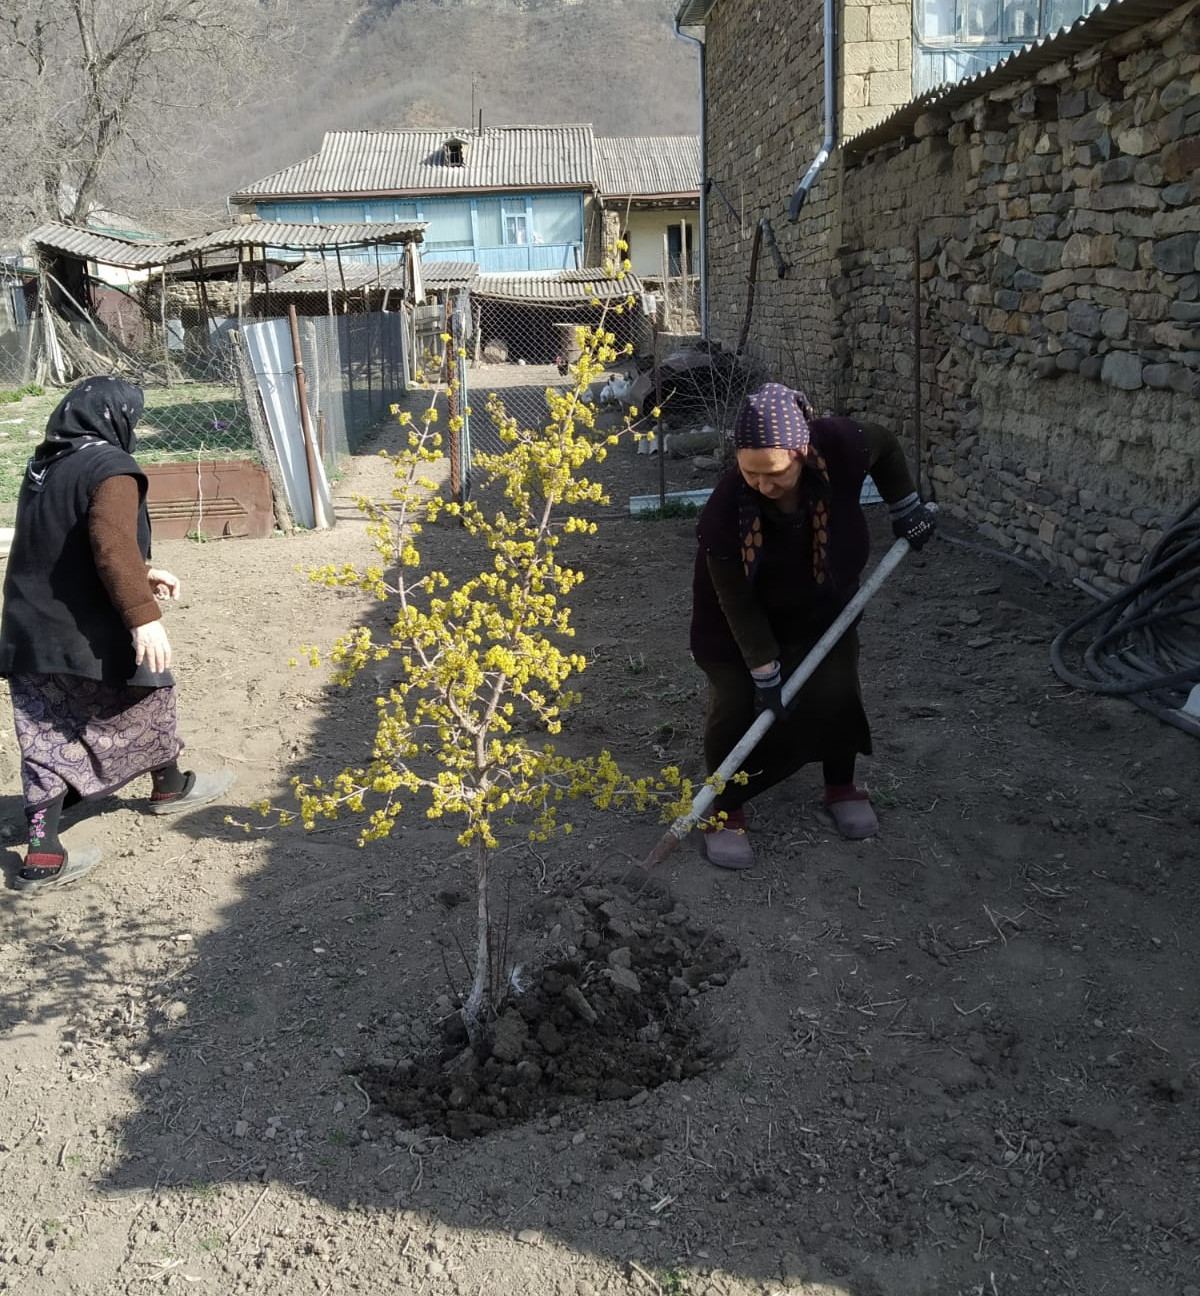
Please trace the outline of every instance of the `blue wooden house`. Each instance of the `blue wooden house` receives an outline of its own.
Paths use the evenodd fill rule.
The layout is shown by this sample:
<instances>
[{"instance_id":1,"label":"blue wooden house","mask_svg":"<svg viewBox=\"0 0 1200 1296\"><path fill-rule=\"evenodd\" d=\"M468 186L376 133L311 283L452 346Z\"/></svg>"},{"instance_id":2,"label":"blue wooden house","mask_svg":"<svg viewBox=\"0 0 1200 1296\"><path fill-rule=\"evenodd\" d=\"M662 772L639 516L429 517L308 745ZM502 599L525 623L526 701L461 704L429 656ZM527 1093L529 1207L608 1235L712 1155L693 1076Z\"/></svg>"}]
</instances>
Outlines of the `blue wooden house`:
<instances>
[{"instance_id":1,"label":"blue wooden house","mask_svg":"<svg viewBox=\"0 0 1200 1296\"><path fill-rule=\"evenodd\" d=\"M482 272L502 273L571 270L591 263L588 232L595 224L597 145L590 125L489 127L480 131L382 130L331 131L326 134L319 152L230 196L233 208L268 220L297 223L425 221L428 225L421 250L422 261L474 262Z\"/></svg>"}]
</instances>

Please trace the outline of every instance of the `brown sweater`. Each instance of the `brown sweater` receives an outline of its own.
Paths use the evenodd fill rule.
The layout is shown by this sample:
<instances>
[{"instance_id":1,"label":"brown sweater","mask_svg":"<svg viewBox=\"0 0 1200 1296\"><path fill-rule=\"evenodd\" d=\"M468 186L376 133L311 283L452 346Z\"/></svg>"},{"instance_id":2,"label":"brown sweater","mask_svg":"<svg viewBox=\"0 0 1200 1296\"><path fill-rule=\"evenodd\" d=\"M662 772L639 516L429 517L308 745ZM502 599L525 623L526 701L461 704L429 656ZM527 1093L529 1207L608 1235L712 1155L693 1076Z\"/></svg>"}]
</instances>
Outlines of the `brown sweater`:
<instances>
[{"instance_id":1,"label":"brown sweater","mask_svg":"<svg viewBox=\"0 0 1200 1296\"><path fill-rule=\"evenodd\" d=\"M88 511L88 532L97 571L114 607L126 626L130 630L161 618L161 611L149 587L147 569L139 550L137 538L137 519L139 500L138 482L129 474L106 478L94 489Z\"/></svg>"}]
</instances>

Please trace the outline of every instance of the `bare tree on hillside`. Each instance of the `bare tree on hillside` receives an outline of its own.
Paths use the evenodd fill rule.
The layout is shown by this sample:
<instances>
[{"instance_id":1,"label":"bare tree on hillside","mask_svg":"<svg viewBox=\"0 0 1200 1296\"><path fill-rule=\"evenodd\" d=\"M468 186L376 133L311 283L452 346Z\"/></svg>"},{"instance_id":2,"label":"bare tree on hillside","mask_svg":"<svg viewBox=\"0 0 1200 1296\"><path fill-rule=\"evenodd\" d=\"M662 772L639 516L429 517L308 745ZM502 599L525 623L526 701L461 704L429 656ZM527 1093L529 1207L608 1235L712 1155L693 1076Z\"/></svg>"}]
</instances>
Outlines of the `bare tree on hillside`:
<instances>
[{"instance_id":1,"label":"bare tree on hillside","mask_svg":"<svg viewBox=\"0 0 1200 1296\"><path fill-rule=\"evenodd\" d=\"M115 178L137 168L147 183L187 163L181 158L182 127L197 135L209 110L237 100L239 87L256 84L252 70L268 32L279 34L280 15L251 0L40 0L4 6L0 16L0 231L15 234L48 217L80 222L105 198Z\"/></svg>"}]
</instances>

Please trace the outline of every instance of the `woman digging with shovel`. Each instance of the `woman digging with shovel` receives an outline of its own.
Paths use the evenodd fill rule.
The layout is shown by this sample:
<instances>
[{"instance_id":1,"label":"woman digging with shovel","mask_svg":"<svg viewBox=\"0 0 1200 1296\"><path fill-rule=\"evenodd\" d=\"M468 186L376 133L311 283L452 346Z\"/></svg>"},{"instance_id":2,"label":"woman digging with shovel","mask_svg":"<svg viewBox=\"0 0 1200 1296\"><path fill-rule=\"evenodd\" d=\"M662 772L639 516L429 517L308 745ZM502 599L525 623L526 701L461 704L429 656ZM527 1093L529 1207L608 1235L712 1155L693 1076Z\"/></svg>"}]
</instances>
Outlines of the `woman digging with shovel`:
<instances>
[{"instance_id":1,"label":"woman digging with shovel","mask_svg":"<svg viewBox=\"0 0 1200 1296\"><path fill-rule=\"evenodd\" d=\"M870 731L859 687L857 633L849 627L785 708L781 694L783 684L855 595L869 554L868 530L859 495L868 473L889 506L894 534L918 549L934 534L934 510L920 501L897 437L881 428L838 417L814 418L803 394L771 382L744 400L734 430L737 464L719 482L699 518L690 640L692 655L709 680L704 746L707 773L715 773L762 711L770 710L776 719L742 768L748 780L728 783L716 796L703 840L707 859L719 868L742 869L753 864L743 808L748 801L812 761L822 763L825 808L841 837L854 840L872 837L879 825L867 795L854 784L856 756L871 753Z\"/></svg>"}]
</instances>

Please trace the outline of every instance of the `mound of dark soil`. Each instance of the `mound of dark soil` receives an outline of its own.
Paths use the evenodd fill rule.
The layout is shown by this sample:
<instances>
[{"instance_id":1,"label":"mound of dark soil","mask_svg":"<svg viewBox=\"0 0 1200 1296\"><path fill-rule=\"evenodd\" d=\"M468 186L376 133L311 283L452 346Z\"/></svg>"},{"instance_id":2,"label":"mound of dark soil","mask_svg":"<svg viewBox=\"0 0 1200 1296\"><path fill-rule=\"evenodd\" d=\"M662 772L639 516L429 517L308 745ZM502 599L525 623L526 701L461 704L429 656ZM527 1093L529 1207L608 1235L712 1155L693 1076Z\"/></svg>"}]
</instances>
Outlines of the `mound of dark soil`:
<instances>
[{"instance_id":1,"label":"mound of dark soil","mask_svg":"<svg viewBox=\"0 0 1200 1296\"><path fill-rule=\"evenodd\" d=\"M455 1138L469 1138L523 1122L575 1102L629 1099L669 1081L700 1075L724 1055L720 1041L704 1029L695 1010L701 993L723 984L739 960L738 951L717 932L698 923L664 897L593 886L573 896L553 896L540 905L556 950L535 968L513 968L506 999L485 1046L471 1047L457 1013L442 1023L440 1046L423 1055L367 1066L357 1073L375 1102L410 1125Z\"/></svg>"}]
</instances>

